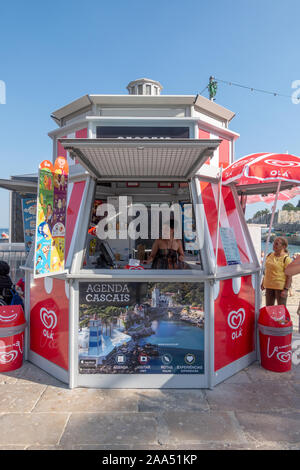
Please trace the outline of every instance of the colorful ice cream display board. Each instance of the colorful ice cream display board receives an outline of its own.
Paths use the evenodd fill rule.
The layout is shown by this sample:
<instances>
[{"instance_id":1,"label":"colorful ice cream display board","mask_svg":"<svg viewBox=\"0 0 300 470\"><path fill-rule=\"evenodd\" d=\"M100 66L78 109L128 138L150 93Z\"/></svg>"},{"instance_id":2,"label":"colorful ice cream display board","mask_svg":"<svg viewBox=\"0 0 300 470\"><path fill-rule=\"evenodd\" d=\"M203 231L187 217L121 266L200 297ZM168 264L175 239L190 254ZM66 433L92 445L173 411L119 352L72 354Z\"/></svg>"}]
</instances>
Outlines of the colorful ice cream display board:
<instances>
[{"instance_id":1,"label":"colorful ice cream display board","mask_svg":"<svg viewBox=\"0 0 300 470\"><path fill-rule=\"evenodd\" d=\"M79 331L78 340L79 374L166 374L204 374L204 283L168 283L132 282L79 282Z\"/></svg>"},{"instance_id":2,"label":"colorful ice cream display board","mask_svg":"<svg viewBox=\"0 0 300 470\"><path fill-rule=\"evenodd\" d=\"M44 160L39 167L39 184L38 189L36 231L35 252L34 277L41 277L49 274L64 271L65 237L67 198L68 178L68 165L67 160L63 157L58 157L53 166L50 161Z\"/></svg>"}]
</instances>

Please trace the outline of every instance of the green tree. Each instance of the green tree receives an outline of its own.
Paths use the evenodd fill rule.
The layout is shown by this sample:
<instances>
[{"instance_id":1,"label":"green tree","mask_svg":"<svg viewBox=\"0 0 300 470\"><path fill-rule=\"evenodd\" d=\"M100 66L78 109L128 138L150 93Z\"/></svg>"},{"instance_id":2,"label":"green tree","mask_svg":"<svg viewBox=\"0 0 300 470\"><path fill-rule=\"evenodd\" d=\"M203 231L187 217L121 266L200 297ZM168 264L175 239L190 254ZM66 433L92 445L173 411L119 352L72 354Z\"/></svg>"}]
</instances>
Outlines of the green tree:
<instances>
[{"instance_id":1,"label":"green tree","mask_svg":"<svg viewBox=\"0 0 300 470\"><path fill-rule=\"evenodd\" d=\"M293 204L289 202L290 203L287 203L282 206L282 210L290 211L294 211L296 209L294 205Z\"/></svg>"}]
</instances>

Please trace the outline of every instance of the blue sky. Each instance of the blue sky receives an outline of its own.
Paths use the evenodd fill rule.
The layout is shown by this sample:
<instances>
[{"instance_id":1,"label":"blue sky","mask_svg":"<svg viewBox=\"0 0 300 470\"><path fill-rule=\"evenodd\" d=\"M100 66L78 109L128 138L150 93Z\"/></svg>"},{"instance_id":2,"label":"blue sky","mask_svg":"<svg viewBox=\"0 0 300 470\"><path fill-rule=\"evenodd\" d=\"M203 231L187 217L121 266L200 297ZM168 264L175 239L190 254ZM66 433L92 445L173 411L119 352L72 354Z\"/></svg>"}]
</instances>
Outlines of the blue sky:
<instances>
[{"instance_id":1,"label":"blue sky","mask_svg":"<svg viewBox=\"0 0 300 470\"><path fill-rule=\"evenodd\" d=\"M299 55L299 30L300 0L216 0L212 2L201 0L154 0L150 1L136 0L92 0L85 2L74 0L12 1L0 5L0 79L6 83L6 104L0 104L0 143L1 179L15 174L36 172L40 160L51 159L52 145L47 133L56 127L50 116L52 111L87 93L124 94L129 81L144 76L161 81L165 94L196 94L202 92L211 74L221 79L291 95L293 91L291 85L294 80L300 80ZM255 152L287 152L300 155L299 128L300 104L295 106L289 98L271 96L253 92L219 83L216 102L236 112L230 128L241 135L236 145L236 158ZM0 227L8 226L8 191L0 190ZM260 204L249 206L248 215L266 206Z\"/></svg>"}]
</instances>

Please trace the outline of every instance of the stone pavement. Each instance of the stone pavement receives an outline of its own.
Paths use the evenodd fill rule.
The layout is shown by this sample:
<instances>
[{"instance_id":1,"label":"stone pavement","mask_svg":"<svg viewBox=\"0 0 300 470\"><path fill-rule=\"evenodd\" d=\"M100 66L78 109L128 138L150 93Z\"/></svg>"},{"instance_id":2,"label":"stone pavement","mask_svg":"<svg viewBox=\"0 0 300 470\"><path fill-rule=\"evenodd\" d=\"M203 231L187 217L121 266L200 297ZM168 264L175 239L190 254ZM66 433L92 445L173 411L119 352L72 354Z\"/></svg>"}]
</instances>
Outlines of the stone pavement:
<instances>
[{"instance_id":1,"label":"stone pavement","mask_svg":"<svg viewBox=\"0 0 300 470\"><path fill-rule=\"evenodd\" d=\"M158 449L162 450L243 449L300 449L300 364L287 373L278 374L263 370L257 362L211 390L102 390L81 388L72 390L29 362L25 362L20 370L0 374L0 450L11 449L47 450L72 449L117 450ZM300 346L300 334L293 339L299 341Z\"/></svg>"}]
</instances>

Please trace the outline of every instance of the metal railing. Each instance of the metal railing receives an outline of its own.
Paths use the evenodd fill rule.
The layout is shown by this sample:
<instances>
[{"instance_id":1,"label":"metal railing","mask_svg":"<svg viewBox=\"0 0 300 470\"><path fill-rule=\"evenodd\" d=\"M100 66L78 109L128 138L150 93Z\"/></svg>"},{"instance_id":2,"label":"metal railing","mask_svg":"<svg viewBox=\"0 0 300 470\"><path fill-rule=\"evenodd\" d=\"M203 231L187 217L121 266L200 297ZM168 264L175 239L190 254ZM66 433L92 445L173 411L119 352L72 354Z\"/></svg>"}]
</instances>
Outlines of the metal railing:
<instances>
[{"instance_id":1,"label":"metal railing","mask_svg":"<svg viewBox=\"0 0 300 470\"><path fill-rule=\"evenodd\" d=\"M0 261L6 261L10 267L10 275L11 279L14 284L22 277L24 277L24 271L19 267L25 264L27 256L27 252L25 250L25 243L0 243Z\"/></svg>"}]
</instances>

